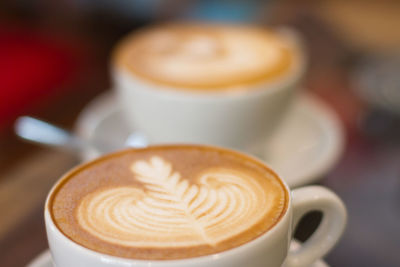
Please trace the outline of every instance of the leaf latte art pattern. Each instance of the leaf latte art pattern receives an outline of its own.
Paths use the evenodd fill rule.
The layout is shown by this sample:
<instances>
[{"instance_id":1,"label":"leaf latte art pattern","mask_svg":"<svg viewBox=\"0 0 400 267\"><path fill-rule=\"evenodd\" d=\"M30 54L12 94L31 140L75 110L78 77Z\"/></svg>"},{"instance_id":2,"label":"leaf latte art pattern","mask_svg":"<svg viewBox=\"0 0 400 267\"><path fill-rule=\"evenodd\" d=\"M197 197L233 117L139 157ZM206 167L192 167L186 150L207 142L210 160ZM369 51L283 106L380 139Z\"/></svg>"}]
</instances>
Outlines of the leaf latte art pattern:
<instances>
[{"instance_id":1,"label":"leaf latte art pattern","mask_svg":"<svg viewBox=\"0 0 400 267\"><path fill-rule=\"evenodd\" d=\"M173 170L173 166L161 157L154 156L148 161L136 161L130 166L135 180L141 183L143 187L123 186L108 188L95 191L83 198L77 209L77 218L80 226L94 236L105 241L130 247L183 247L203 245L215 246L224 241L237 235L250 228L262 219L275 206L273 196L269 197L257 181L246 174L237 170L222 168L209 169L201 173L191 181L183 178L180 173Z\"/></svg>"}]
</instances>

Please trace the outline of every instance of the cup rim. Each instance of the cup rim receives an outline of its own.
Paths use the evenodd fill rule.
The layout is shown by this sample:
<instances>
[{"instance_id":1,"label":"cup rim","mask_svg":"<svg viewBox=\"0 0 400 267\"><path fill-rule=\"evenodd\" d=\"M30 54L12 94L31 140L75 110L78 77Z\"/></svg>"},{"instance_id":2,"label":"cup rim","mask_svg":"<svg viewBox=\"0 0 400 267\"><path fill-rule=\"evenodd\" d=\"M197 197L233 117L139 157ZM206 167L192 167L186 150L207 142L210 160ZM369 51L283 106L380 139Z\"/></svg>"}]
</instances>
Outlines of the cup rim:
<instances>
[{"instance_id":1,"label":"cup rim","mask_svg":"<svg viewBox=\"0 0 400 267\"><path fill-rule=\"evenodd\" d=\"M186 98L191 97L209 99L214 99L219 97L238 98L258 96L265 93L271 93L282 90L295 84L301 80L306 70L308 63L305 50L302 39L299 33L293 28L285 26L270 28L273 29L280 35L287 39L292 45L296 55L294 64L289 69L286 75L277 77L271 80L261 81L257 83L251 84L247 87L253 88L251 90L239 88L243 86L238 86L239 89L213 90L189 89L183 86L178 88L178 89L173 86L146 79L128 70L124 67L115 65L113 57L109 64L112 76L117 88L121 86L118 81L121 78L120 75L124 76L132 82L132 84L139 84L142 86L133 86L136 88L143 88L147 91L156 93L160 95L173 97L177 98L182 97ZM235 88L235 86L227 87L228 88Z\"/></svg>"},{"instance_id":2,"label":"cup rim","mask_svg":"<svg viewBox=\"0 0 400 267\"><path fill-rule=\"evenodd\" d=\"M291 213L292 198L290 188L277 172L270 167L264 162L252 155L227 148L217 146L192 144L168 144L166 145L154 145L143 148L130 148L107 154L95 159L78 165L66 173L53 185L46 198L44 210L45 226L51 229L53 233L57 235L65 243L84 253L97 258L108 259L111 261L137 263L148 263L154 266L163 265L174 266L178 264L184 264L178 266L183 266L194 261L204 264L221 258L225 258L242 253L273 235L287 220ZM268 230L257 237L241 245L219 252L205 255L186 258L165 260L143 259L126 258L112 255L96 251L86 247L71 239L62 232L56 224L50 210L50 204L56 190L62 183L75 173L86 167L119 154L127 153L133 150L145 150L149 148L163 148L166 147L194 147L215 149L229 153L233 153L251 160L267 169L276 177L286 192L286 207L278 221L274 224Z\"/></svg>"}]
</instances>

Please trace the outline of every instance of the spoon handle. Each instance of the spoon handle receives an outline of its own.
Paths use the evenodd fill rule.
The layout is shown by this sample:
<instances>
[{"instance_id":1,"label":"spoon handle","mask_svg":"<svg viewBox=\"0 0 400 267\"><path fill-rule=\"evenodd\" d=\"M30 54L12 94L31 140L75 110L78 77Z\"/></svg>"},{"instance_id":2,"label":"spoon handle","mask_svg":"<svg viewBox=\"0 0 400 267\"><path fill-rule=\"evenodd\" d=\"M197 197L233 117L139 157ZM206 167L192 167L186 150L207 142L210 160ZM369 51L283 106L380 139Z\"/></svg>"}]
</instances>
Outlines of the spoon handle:
<instances>
[{"instance_id":1,"label":"spoon handle","mask_svg":"<svg viewBox=\"0 0 400 267\"><path fill-rule=\"evenodd\" d=\"M26 116L22 116L17 119L15 123L15 131L17 135L23 139L33 142L69 150L80 151L82 148L90 146L87 143L65 130L46 122L32 117Z\"/></svg>"}]
</instances>

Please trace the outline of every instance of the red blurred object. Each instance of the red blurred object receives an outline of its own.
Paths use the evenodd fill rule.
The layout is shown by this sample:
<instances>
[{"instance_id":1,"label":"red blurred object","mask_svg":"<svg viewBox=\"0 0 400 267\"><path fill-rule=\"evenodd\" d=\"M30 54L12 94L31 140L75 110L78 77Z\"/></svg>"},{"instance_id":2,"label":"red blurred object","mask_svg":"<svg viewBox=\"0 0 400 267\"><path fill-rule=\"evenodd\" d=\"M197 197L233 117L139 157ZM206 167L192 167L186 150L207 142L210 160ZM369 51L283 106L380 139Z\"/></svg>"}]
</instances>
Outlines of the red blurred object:
<instances>
[{"instance_id":1,"label":"red blurred object","mask_svg":"<svg viewBox=\"0 0 400 267\"><path fill-rule=\"evenodd\" d=\"M64 85L73 79L79 65L77 51L70 45L54 37L43 35L45 34L35 33L28 29L2 29L0 25L0 131L5 127L10 125L15 118L25 112L29 112L43 101L50 98L61 91L66 90Z\"/></svg>"}]
</instances>

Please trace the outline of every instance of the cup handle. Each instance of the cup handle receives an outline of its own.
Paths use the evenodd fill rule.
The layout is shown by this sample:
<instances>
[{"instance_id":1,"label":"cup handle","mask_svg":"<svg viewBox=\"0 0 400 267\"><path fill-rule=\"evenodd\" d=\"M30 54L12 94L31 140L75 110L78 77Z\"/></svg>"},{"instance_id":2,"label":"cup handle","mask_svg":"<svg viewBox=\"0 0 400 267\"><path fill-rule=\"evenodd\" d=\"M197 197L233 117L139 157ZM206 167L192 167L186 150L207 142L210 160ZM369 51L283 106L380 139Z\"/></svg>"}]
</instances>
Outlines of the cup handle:
<instances>
[{"instance_id":1,"label":"cup handle","mask_svg":"<svg viewBox=\"0 0 400 267\"><path fill-rule=\"evenodd\" d=\"M347 214L345 206L338 196L331 191L321 186L309 186L303 188L292 190L293 212L292 233L294 231L300 220L306 213L313 211L322 211L322 221L317 229L308 240L306 240L298 250L289 252L284 266L292 267L309 266L317 260L325 256L333 247L337 242L343 233L347 220Z\"/></svg>"}]
</instances>

